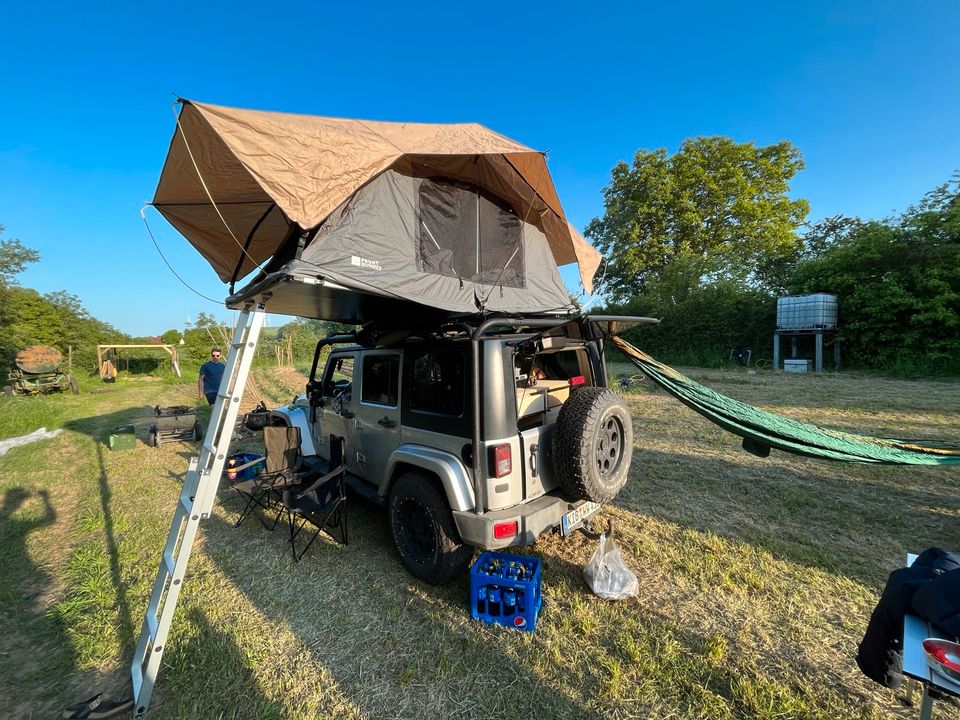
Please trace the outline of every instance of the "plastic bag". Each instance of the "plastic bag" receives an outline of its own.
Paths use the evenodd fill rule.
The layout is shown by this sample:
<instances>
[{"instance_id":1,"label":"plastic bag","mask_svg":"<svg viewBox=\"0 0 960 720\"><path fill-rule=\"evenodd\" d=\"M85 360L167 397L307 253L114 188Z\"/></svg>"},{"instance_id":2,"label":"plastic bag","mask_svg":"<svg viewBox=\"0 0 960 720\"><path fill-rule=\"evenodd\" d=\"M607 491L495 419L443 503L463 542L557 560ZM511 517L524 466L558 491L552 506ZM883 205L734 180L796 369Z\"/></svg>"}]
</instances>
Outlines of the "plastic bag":
<instances>
[{"instance_id":1,"label":"plastic bag","mask_svg":"<svg viewBox=\"0 0 960 720\"><path fill-rule=\"evenodd\" d=\"M618 548L611 537L609 540L604 532L600 537L598 546L583 571L584 578L591 590L601 598L615 600L635 596L638 592L638 580L636 576L626 565Z\"/></svg>"}]
</instances>

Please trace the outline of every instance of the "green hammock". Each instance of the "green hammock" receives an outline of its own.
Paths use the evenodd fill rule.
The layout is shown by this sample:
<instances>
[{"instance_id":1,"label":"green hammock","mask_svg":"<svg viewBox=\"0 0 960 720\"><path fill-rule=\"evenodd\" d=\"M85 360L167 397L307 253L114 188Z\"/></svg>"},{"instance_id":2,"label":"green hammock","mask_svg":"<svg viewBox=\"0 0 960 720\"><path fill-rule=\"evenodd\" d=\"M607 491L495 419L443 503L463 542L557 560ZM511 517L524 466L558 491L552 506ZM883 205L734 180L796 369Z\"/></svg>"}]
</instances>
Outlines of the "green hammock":
<instances>
[{"instance_id":1,"label":"green hammock","mask_svg":"<svg viewBox=\"0 0 960 720\"><path fill-rule=\"evenodd\" d=\"M610 341L622 352L651 380L684 404L726 430L743 438L743 449L762 457L768 456L771 448L804 456L850 462L914 465L939 465L960 464L960 447L938 442L883 439L840 432L783 417L719 394L697 383L634 347L618 336L613 336Z\"/></svg>"}]
</instances>

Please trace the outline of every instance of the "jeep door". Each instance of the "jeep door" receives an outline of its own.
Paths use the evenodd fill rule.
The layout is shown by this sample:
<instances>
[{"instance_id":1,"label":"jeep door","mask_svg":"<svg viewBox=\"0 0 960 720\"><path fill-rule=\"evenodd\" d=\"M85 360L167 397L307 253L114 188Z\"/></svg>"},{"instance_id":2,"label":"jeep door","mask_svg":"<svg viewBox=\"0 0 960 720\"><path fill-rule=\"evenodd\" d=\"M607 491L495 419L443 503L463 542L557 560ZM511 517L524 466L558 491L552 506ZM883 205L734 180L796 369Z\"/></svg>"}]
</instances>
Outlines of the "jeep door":
<instances>
[{"instance_id":1,"label":"jeep door","mask_svg":"<svg viewBox=\"0 0 960 720\"><path fill-rule=\"evenodd\" d=\"M375 350L361 353L359 373L360 389L354 396L360 401L356 404L355 433L357 446L356 457L358 474L378 487L382 485L388 460L400 443L400 384L401 356L399 351Z\"/></svg>"},{"instance_id":2,"label":"jeep door","mask_svg":"<svg viewBox=\"0 0 960 720\"><path fill-rule=\"evenodd\" d=\"M329 435L345 438L344 458L348 468L355 473L356 466L356 443L354 426L357 388L356 377L357 352L338 352L331 355L324 370L321 391L322 399L316 410L316 418L312 430L315 445L318 455L325 460L329 459Z\"/></svg>"}]
</instances>

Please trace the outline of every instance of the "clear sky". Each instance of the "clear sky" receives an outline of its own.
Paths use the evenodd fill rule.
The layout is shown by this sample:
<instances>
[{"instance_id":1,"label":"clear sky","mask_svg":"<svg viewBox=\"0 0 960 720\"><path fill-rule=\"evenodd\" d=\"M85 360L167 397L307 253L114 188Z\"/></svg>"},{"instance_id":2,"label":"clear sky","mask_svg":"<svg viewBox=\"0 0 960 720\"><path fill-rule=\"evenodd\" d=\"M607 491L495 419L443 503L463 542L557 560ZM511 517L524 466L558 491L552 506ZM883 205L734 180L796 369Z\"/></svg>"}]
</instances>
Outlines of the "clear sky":
<instances>
[{"instance_id":1,"label":"clear sky","mask_svg":"<svg viewBox=\"0 0 960 720\"><path fill-rule=\"evenodd\" d=\"M793 194L810 200L812 220L839 213L877 218L901 211L960 168L960 3L950 0L921 2L665 3L456 3L404 2L374 3L196 2L185 3L5 3L0 20L0 221L7 233L40 251L43 259L20 277L21 284L44 292L62 289L80 296L91 313L132 334L158 334L205 310L227 319L229 313L187 291L166 269L146 234L138 211L154 190L173 129L172 94L224 105L335 116L430 122L476 121L530 146L550 152L550 167L570 220L580 228L602 212L602 190L612 166L642 148L676 148L686 137L720 134L763 144L788 139L801 149L808 167L794 181ZM150 223L171 263L190 284L211 297L224 297L225 288L197 253L152 210ZM573 286L575 273L566 268L563 276Z\"/></svg>"}]
</instances>

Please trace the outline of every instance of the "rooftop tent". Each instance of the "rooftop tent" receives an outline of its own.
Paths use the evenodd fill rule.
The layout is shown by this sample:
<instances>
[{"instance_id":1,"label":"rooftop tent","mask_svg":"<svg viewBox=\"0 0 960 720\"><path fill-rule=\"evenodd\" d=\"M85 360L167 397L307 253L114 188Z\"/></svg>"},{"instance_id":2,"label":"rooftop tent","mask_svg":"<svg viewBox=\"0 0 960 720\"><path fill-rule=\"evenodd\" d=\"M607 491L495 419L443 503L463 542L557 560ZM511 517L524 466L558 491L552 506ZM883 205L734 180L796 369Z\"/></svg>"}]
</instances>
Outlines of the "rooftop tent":
<instances>
[{"instance_id":1,"label":"rooftop tent","mask_svg":"<svg viewBox=\"0 0 960 720\"><path fill-rule=\"evenodd\" d=\"M475 124L431 125L348 120L233 109L184 101L153 205L193 244L225 282L232 283L260 268L249 284L227 300L232 305L269 292L268 311L358 322L386 313L395 314L403 303L455 313L489 312L546 312L570 306L556 266L577 261L585 288L590 291L600 255L566 222L543 155Z\"/></svg>"}]
</instances>

